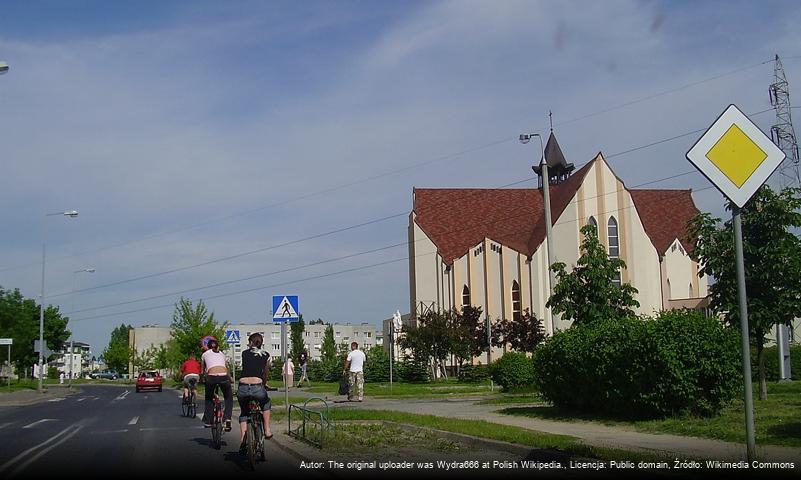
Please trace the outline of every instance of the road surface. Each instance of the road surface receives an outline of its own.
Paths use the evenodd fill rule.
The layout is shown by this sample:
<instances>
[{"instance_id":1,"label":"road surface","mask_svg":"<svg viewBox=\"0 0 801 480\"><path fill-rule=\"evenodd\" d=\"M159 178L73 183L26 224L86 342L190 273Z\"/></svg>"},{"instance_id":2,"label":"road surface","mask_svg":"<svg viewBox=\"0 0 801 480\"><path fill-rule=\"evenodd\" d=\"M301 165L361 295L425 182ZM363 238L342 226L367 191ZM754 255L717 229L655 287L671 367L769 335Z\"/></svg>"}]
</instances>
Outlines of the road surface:
<instances>
[{"instance_id":1,"label":"road surface","mask_svg":"<svg viewBox=\"0 0 801 480\"><path fill-rule=\"evenodd\" d=\"M0 478L44 478L56 475L61 478L130 476L152 475L154 479L174 474L192 474L238 476L251 474L245 458L238 454L238 427L235 421L232 432L224 433L222 449L212 449L210 430L204 429L199 414L195 420L181 416L180 392L170 389L160 392L136 393L134 387L104 386L80 386L80 392L65 398L55 399L29 406L0 408ZM271 442L266 442L268 462L258 464L254 476L286 471L297 472L300 461Z\"/></svg>"}]
</instances>

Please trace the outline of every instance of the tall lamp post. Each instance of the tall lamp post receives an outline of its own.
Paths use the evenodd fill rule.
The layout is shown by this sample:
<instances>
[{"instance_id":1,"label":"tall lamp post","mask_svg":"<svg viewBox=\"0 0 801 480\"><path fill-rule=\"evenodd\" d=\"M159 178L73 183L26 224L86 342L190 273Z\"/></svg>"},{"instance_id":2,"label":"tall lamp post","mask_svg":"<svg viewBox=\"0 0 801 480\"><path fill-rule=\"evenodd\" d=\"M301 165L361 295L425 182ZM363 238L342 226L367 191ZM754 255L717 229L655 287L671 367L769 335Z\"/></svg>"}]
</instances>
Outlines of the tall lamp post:
<instances>
[{"instance_id":1,"label":"tall lamp post","mask_svg":"<svg viewBox=\"0 0 801 480\"><path fill-rule=\"evenodd\" d=\"M44 323L45 287L45 275L46 253L46 234L43 233L42 254L42 268L40 305L39 346L39 355L38 359L39 373L38 390L41 394L43 390L43 366L44 352L45 348L43 335ZM59 212L47 214L44 216L55 216L60 215L74 218L78 216L79 212L74 209L69 211ZM46 233L46 221L43 229Z\"/></svg>"},{"instance_id":2,"label":"tall lamp post","mask_svg":"<svg viewBox=\"0 0 801 480\"><path fill-rule=\"evenodd\" d=\"M541 176L543 180L543 190L546 230L547 254L549 282L549 296L553 294L554 276L551 266L553 263L553 252L551 211L550 204L549 187L550 179L548 171L548 164L544 156L544 151L542 138L539 133L532 133L528 134L520 134L519 141L523 144L528 144L532 137L538 137L541 149L541 156L540 160ZM555 327L553 313L549 310L551 330L551 335L555 334Z\"/></svg>"},{"instance_id":3,"label":"tall lamp post","mask_svg":"<svg viewBox=\"0 0 801 480\"><path fill-rule=\"evenodd\" d=\"M71 311L74 312L75 308L75 302L74 298L76 287L76 278L78 273L94 273L96 270L90 267L77 270L73 272L72 290L71 293L72 306ZM71 335L69 356L70 362L68 384L71 388L71 381L74 376L74 336ZM81 357L81 370L82 368L82 355Z\"/></svg>"},{"instance_id":4,"label":"tall lamp post","mask_svg":"<svg viewBox=\"0 0 801 480\"><path fill-rule=\"evenodd\" d=\"M0 75L4 74L8 72L9 68L8 64L5 62L0 60Z\"/></svg>"}]
</instances>

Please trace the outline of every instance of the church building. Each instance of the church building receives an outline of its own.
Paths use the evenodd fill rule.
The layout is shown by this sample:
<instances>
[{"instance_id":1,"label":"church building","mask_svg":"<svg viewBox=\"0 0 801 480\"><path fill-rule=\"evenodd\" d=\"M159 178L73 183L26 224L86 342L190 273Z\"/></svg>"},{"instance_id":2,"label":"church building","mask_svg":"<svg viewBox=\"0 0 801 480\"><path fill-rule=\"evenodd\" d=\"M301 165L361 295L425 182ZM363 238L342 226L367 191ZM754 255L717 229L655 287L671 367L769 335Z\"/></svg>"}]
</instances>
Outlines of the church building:
<instances>
[{"instance_id":1,"label":"church building","mask_svg":"<svg viewBox=\"0 0 801 480\"><path fill-rule=\"evenodd\" d=\"M516 317L527 309L543 321L546 332L551 335L551 314L545 306L549 295L549 278L542 178L540 174L540 189L457 189L415 188L408 229L409 241L410 305L413 318L430 310L441 311L468 306L481 307L490 320ZM652 314L657 311L678 308L704 308L707 303L707 280L698 275L699 266L688 256L693 246L686 238L687 222L698 213L690 190L630 189L612 170L601 153L578 169L566 161L552 131L543 154L548 165L554 262L564 262L570 270L580 256L581 228L588 224L597 226L600 241L611 256L624 260L627 266L614 281L629 283L638 290L639 314ZM569 322L555 318L555 329L568 328Z\"/></svg>"}]
</instances>

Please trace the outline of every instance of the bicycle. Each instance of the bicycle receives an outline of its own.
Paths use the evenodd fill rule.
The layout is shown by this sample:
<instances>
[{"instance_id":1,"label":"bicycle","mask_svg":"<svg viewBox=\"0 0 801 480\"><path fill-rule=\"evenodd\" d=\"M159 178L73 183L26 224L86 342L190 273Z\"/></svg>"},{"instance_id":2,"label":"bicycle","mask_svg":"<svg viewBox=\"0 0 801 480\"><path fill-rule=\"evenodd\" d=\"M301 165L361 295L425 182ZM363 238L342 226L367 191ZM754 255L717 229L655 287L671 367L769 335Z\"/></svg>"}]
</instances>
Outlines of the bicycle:
<instances>
[{"instance_id":1,"label":"bicycle","mask_svg":"<svg viewBox=\"0 0 801 480\"><path fill-rule=\"evenodd\" d=\"M215 449L220 450L222 443L223 419L223 410L219 395L215 392L213 400L214 401L211 421L212 439L212 445Z\"/></svg>"},{"instance_id":2,"label":"bicycle","mask_svg":"<svg viewBox=\"0 0 801 480\"><path fill-rule=\"evenodd\" d=\"M265 461L266 457L264 449L264 428L262 412L259 403L254 399L249 400L249 415L247 420L248 426L245 437L246 446L248 461L251 469L255 470L256 461Z\"/></svg>"},{"instance_id":3,"label":"bicycle","mask_svg":"<svg viewBox=\"0 0 801 480\"><path fill-rule=\"evenodd\" d=\"M189 395L182 395L182 410L183 416L190 418L196 418L196 411L197 407L196 402L197 393L196 386L196 380L190 378L189 383Z\"/></svg>"}]
</instances>

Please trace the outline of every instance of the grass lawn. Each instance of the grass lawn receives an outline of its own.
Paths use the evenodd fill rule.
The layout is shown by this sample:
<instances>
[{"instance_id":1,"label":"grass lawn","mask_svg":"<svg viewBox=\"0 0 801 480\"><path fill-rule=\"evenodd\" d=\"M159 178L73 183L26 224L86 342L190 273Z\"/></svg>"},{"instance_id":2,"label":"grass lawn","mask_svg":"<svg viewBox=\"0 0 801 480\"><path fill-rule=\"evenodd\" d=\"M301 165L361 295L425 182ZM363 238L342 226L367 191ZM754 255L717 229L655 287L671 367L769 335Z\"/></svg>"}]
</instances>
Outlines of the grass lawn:
<instances>
[{"instance_id":1,"label":"grass lawn","mask_svg":"<svg viewBox=\"0 0 801 480\"><path fill-rule=\"evenodd\" d=\"M391 389L389 383L365 383L364 387L366 396L377 397L428 397L449 396L486 395L501 391L499 387L491 388L489 382L479 384L461 383L454 381L441 381L426 383L405 383L393 382ZM313 383L311 387L301 389L310 393L329 394L338 394L338 383Z\"/></svg>"},{"instance_id":2,"label":"grass lawn","mask_svg":"<svg viewBox=\"0 0 801 480\"><path fill-rule=\"evenodd\" d=\"M477 437L508 442L539 449L556 449L573 455L604 460L661 461L671 461L673 456L628 451L617 449L590 447L582 443L576 437L554 434L479 420L458 419L382 410L373 410L340 408L331 410L331 419L335 421L374 420L383 420L413 425L469 435Z\"/></svg>"},{"instance_id":3,"label":"grass lawn","mask_svg":"<svg viewBox=\"0 0 801 480\"><path fill-rule=\"evenodd\" d=\"M544 402L538 394L530 393L528 394L503 394L494 398L490 398L477 403L481 405L493 405L516 404L534 404Z\"/></svg>"},{"instance_id":4,"label":"grass lawn","mask_svg":"<svg viewBox=\"0 0 801 480\"><path fill-rule=\"evenodd\" d=\"M743 442L745 437L745 414L742 400L737 400L730 407L726 408L717 417L705 418L686 416L655 420L627 420L563 411L551 406L519 407L511 407L500 411L505 414L525 416L564 421L591 421L609 425L629 427L640 431L702 437L734 442ZM756 440L757 445L764 444L801 447L801 381L784 383L768 383L768 400L760 401L756 392L754 401Z\"/></svg>"}]
</instances>

